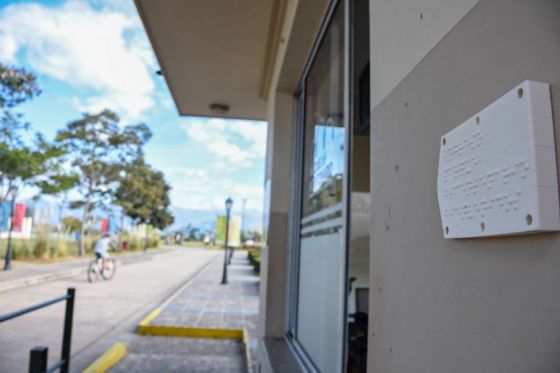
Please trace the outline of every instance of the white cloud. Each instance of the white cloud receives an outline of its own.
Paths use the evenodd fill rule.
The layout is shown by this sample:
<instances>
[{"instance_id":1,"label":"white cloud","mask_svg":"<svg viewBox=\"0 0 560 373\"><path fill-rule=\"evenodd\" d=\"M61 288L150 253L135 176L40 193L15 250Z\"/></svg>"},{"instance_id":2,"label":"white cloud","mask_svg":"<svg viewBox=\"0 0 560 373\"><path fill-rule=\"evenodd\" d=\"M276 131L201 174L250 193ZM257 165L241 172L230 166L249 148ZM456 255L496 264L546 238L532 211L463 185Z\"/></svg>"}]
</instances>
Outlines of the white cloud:
<instances>
[{"instance_id":1,"label":"white cloud","mask_svg":"<svg viewBox=\"0 0 560 373\"><path fill-rule=\"evenodd\" d=\"M224 206L224 201L228 196L234 198L236 210L240 211L243 198L247 199L246 210L258 211L262 211L263 205L264 188L260 183L238 182L234 180L220 178L215 170L203 169L186 169L181 172L168 176L176 182L173 182L172 196L173 204L179 206L190 209L215 210L222 210Z\"/></svg>"},{"instance_id":2,"label":"white cloud","mask_svg":"<svg viewBox=\"0 0 560 373\"><path fill-rule=\"evenodd\" d=\"M97 8L92 7L87 1L71 0L58 7L48 7L31 3L16 4L6 7L0 14L0 58L9 63L16 63L18 52L22 51L27 63L34 71L45 74L74 86L93 90L94 95L85 100L76 101L76 105L80 110L95 111L108 107L131 119L137 119L148 109L154 105L154 83L151 75L156 68L156 63L139 20L131 3L126 2L128 9L120 2L95 1ZM119 8L108 4L120 3Z\"/></svg>"},{"instance_id":3,"label":"white cloud","mask_svg":"<svg viewBox=\"0 0 560 373\"><path fill-rule=\"evenodd\" d=\"M189 138L197 143L217 158L216 166L222 165L227 168L233 169L251 166L255 160L263 160L265 155L266 145L266 124L261 122L215 119L194 119L194 118L180 124Z\"/></svg>"}]
</instances>

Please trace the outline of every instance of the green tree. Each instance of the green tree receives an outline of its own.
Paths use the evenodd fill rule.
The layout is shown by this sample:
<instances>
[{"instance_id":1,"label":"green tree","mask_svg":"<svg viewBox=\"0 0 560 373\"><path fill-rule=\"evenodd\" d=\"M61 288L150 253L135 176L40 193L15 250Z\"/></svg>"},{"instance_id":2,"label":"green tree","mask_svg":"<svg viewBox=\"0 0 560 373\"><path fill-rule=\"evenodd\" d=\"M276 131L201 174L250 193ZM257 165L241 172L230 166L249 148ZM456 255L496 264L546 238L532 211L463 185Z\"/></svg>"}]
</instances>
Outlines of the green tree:
<instances>
[{"instance_id":1,"label":"green tree","mask_svg":"<svg viewBox=\"0 0 560 373\"><path fill-rule=\"evenodd\" d=\"M40 93L35 75L23 69L11 67L0 64L0 160L0 200L10 202L13 208L18 192L25 187L31 187L40 193L49 194L55 194L70 188L75 176L64 172L63 165L65 150L60 147L46 141L42 135L36 133L35 141L30 144L24 139L23 132L29 129L29 123L25 122L21 113L15 111L16 106L32 99ZM9 230L5 269L10 269L12 252L11 247L11 235L13 228L13 218Z\"/></svg>"},{"instance_id":2,"label":"green tree","mask_svg":"<svg viewBox=\"0 0 560 373\"><path fill-rule=\"evenodd\" d=\"M79 219L72 216L65 216L62 220L62 224L63 226L65 231L71 233L79 232L81 228L82 224L82 223Z\"/></svg>"},{"instance_id":3,"label":"green tree","mask_svg":"<svg viewBox=\"0 0 560 373\"><path fill-rule=\"evenodd\" d=\"M156 228L163 229L172 224L175 219L169 210L170 201L169 194L171 188L165 180L163 173L154 169L145 162L143 156L140 156L132 162L124 166L125 172L121 175L119 186L115 193L114 203L122 208L124 214L129 217L137 224L150 224ZM147 236L145 242L145 249L147 249Z\"/></svg>"},{"instance_id":4,"label":"green tree","mask_svg":"<svg viewBox=\"0 0 560 373\"><path fill-rule=\"evenodd\" d=\"M194 226L189 223L185 228L184 232L188 241L200 241L203 239L204 235L200 228Z\"/></svg>"},{"instance_id":5,"label":"green tree","mask_svg":"<svg viewBox=\"0 0 560 373\"><path fill-rule=\"evenodd\" d=\"M119 126L119 116L112 111L104 110L97 114L83 114L82 118L68 123L66 127L57 134L56 141L63 146L69 152L72 166L78 171L80 177L77 189L81 198L70 203L70 208L82 208L82 212L79 248L81 256L85 254L84 236L86 232L86 223L93 209L103 207L111 202L113 193L118 185L118 174L122 169L122 165L135 159L142 154L142 147L151 137L151 132L145 124L129 125L123 127Z\"/></svg>"},{"instance_id":6,"label":"green tree","mask_svg":"<svg viewBox=\"0 0 560 373\"><path fill-rule=\"evenodd\" d=\"M258 230L249 230L247 234L247 239L251 239L256 242L262 242L263 237L261 232Z\"/></svg>"}]
</instances>

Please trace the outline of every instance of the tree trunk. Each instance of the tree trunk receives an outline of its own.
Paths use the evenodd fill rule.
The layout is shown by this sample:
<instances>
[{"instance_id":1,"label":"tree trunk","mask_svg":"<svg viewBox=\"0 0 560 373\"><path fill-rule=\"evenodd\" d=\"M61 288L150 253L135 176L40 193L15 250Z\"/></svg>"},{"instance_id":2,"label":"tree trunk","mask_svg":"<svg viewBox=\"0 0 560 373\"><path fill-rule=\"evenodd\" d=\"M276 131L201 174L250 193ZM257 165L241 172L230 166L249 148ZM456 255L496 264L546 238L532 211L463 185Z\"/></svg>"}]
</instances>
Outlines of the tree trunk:
<instances>
[{"instance_id":1,"label":"tree trunk","mask_svg":"<svg viewBox=\"0 0 560 373\"><path fill-rule=\"evenodd\" d=\"M122 250L123 241L123 237L124 219L124 212L121 212L120 226L118 244L118 251Z\"/></svg>"},{"instance_id":2,"label":"tree trunk","mask_svg":"<svg viewBox=\"0 0 560 373\"><path fill-rule=\"evenodd\" d=\"M86 203L84 206L82 217L82 223L80 228L79 249L79 255L83 257L86 253L85 243L84 238L86 229L86 222L89 215L89 211L91 203L91 196L92 195L88 194Z\"/></svg>"},{"instance_id":3,"label":"tree trunk","mask_svg":"<svg viewBox=\"0 0 560 373\"><path fill-rule=\"evenodd\" d=\"M11 263L13 255L12 240L12 236L14 221L15 211L14 207L15 207L16 194L14 193L11 203L12 208L9 229L8 233L7 246L5 262L4 270L6 271L11 270Z\"/></svg>"},{"instance_id":4,"label":"tree trunk","mask_svg":"<svg viewBox=\"0 0 560 373\"><path fill-rule=\"evenodd\" d=\"M148 248L148 224L146 223L145 239L144 242L144 252L146 252Z\"/></svg>"}]
</instances>

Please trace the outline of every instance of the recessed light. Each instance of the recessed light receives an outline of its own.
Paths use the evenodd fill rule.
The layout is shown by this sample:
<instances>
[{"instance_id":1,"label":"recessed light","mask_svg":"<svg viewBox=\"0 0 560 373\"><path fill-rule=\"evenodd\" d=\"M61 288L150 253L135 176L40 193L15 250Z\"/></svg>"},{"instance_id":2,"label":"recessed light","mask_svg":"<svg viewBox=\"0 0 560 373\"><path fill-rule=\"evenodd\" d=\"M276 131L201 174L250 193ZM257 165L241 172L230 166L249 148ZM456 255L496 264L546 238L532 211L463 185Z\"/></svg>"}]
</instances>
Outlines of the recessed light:
<instances>
[{"instance_id":1,"label":"recessed light","mask_svg":"<svg viewBox=\"0 0 560 373\"><path fill-rule=\"evenodd\" d=\"M221 103L211 103L209 107L211 111L212 111L217 114L223 114L227 113L230 109L229 105Z\"/></svg>"}]
</instances>

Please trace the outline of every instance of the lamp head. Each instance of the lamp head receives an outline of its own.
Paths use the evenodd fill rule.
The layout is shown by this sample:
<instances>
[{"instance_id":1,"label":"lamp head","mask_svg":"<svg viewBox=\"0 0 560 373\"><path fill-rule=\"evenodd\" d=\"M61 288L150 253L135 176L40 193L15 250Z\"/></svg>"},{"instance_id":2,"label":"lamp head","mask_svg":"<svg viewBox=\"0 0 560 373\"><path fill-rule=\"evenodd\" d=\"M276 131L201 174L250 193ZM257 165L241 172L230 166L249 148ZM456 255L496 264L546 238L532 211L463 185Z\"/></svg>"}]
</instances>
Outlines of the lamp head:
<instances>
[{"instance_id":1,"label":"lamp head","mask_svg":"<svg viewBox=\"0 0 560 373\"><path fill-rule=\"evenodd\" d=\"M228 197L225 202L226 208L226 210L230 211L233 205L233 199L232 201L231 197Z\"/></svg>"}]
</instances>

